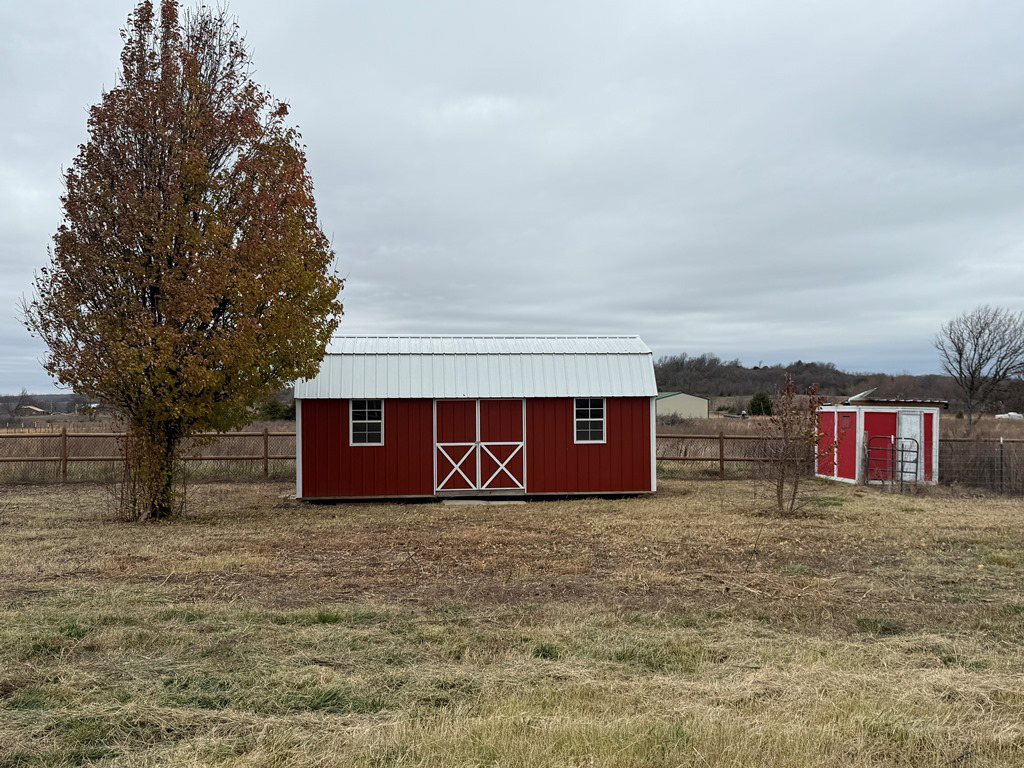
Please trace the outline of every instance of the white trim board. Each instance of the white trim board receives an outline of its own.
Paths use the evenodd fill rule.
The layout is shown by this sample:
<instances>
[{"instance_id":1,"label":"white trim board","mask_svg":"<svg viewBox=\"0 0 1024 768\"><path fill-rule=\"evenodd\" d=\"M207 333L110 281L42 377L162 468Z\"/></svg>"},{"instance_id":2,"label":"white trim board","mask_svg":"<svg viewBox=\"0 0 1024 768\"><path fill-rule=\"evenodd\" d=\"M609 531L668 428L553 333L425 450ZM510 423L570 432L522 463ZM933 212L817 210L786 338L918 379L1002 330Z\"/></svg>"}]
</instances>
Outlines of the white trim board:
<instances>
[{"instance_id":1,"label":"white trim board","mask_svg":"<svg viewBox=\"0 0 1024 768\"><path fill-rule=\"evenodd\" d=\"M296 498L301 500L302 496L302 399L295 400L296 410Z\"/></svg>"}]
</instances>

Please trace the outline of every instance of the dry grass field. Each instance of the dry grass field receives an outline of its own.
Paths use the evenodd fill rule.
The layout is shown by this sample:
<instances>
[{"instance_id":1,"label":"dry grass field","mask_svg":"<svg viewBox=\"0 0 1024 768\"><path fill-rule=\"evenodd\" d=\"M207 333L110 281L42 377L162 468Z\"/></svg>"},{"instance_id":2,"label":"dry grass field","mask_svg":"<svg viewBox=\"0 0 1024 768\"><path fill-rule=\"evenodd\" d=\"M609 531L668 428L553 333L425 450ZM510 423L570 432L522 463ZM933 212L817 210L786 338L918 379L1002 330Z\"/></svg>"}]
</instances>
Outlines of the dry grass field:
<instances>
[{"instance_id":1,"label":"dry grass field","mask_svg":"<svg viewBox=\"0 0 1024 768\"><path fill-rule=\"evenodd\" d=\"M125 524L110 520L109 499L101 487L0 487L0 766L664 766L1024 766L1024 510L1019 500L956 497L943 492L901 496L842 486L823 486L809 517L783 521L752 514L749 483L666 481L656 497L476 506L421 504L304 505L289 499L286 485L204 485L193 488L193 515L173 524Z\"/></svg>"}]
</instances>

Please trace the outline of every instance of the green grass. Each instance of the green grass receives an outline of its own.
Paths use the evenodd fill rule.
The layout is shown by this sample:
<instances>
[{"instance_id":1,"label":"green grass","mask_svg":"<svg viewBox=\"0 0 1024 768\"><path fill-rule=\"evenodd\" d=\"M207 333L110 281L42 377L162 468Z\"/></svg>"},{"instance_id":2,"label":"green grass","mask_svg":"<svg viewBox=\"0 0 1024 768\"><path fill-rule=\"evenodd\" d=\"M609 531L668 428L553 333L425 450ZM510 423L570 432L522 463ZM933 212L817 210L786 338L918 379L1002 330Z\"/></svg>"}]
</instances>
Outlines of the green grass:
<instances>
[{"instance_id":1,"label":"green grass","mask_svg":"<svg viewBox=\"0 0 1024 768\"><path fill-rule=\"evenodd\" d=\"M1024 567L1024 550L1020 549L1007 549L999 551L993 552L985 556L984 561L985 564L999 567L1012 569Z\"/></svg>"},{"instance_id":2,"label":"green grass","mask_svg":"<svg viewBox=\"0 0 1024 768\"><path fill-rule=\"evenodd\" d=\"M389 616L388 612L362 607L341 610L333 609L320 609L313 611L303 611L274 615L270 620L276 624L295 624L305 626L324 624L342 624L355 626L382 623L388 621Z\"/></svg>"},{"instance_id":3,"label":"green grass","mask_svg":"<svg viewBox=\"0 0 1024 768\"><path fill-rule=\"evenodd\" d=\"M550 660L556 660L560 658L562 653L558 646L552 643L542 642L534 646L532 654L534 658Z\"/></svg>"},{"instance_id":4,"label":"green grass","mask_svg":"<svg viewBox=\"0 0 1024 768\"><path fill-rule=\"evenodd\" d=\"M899 623L893 619L877 617L865 617L856 619L855 623L857 631L883 637L900 634L903 630Z\"/></svg>"},{"instance_id":5,"label":"green grass","mask_svg":"<svg viewBox=\"0 0 1024 768\"><path fill-rule=\"evenodd\" d=\"M97 626L109 602L135 610L141 626L158 623L159 633L111 623L88 632L89 644L66 650L45 672L34 659L9 668L24 684L0 700L0 766L118 764L322 765L327 754L332 765L471 765L552 766L588 764L620 766L733 765L940 765L956 757L959 741L968 738L985 765L1014 766L1024 742L1001 734L998 725L1016 720L1022 698L993 698L1001 671L1019 668L1021 662L974 638L951 644L896 636L886 619L862 619L857 628L876 639L828 640L767 628L763 624L661 611L612 615L577 609L523 608L514 626L495 624L486 610L422 611L377 604L335 605L265 615L225 604L176 605L162 593L118 590L110 593L75 593L36 602L31 610L3 611L0 647L5 651L28 642L37 624L67 625L69 610L77 626ZM406 659L398 668L382 660L398 653ZM971 705L977 695L986 695L986 708ZM220 647L221 654L203 655L203 647ZM178 620L199 613L202 621Z\"/></svg>"},{"instance_id":6,"label":"green grass","mask_svg":"<svg viewBox=\"0 0 1024 768\"><path fill-rule=\"evenodd\" d=\"M781 571L784 575L791 576L795 576L812 577L816 575L813 569L808 565L800 563L788 563L782 567Z\"/></svg>"}]
</instances>

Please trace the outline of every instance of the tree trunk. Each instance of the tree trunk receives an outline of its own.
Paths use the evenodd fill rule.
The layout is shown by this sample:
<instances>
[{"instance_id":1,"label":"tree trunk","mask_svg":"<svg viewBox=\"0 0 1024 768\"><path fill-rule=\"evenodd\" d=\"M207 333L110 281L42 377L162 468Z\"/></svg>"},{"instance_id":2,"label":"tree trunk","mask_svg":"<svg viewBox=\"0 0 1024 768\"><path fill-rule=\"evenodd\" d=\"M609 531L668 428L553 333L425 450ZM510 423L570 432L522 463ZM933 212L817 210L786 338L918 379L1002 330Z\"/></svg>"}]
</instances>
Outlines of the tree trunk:
<instances>
[{"instance_id":1,"label":"tree trunk","mask_svg":"<svg viewBox=\"0 0 1024 768\"><path fill-rule=\"evenodd\" d=\"M128 520L150 519L165 520L174 517L181 506L175 490L175 481L177 457L181 439L180 432L171 424L131 423L129 427L128 441L125 450L125 473L121 497L121 515Z\"/></svg>"},{"instance_id":2,"label":"tree trunk","mask_svg":"<svg viewBox=\"0 0 1024 768\"><path fill-rule=\"evenodd\" d=\"M784 463L784 456L783 458L783 465L779 470L776 480L776 508L779 515L785 513L785 497L786 479Z\"/></svg>"},{"instance_id":3,"label":"tree trunk","mask_svg":"<svg viewBox=\"0 0 1024 768\"><path fill-rule=\"evenodd\" d=\"M799 491L800 477L802 469L795 456L792 465L793 476L791 486L790 496L788 504L788 513L791 515L796 512Z\"/></svg>"},{"instance_id":4,"label":"tree trunk","mask_svg":"<svg viewBox=\"0 0 1024 768\"><path fill-rule=\"evenodd\" d=\"M152 490L150 495L148 517L155 520L164 520L173 517L176 512L176 502L174 490L175 466L179 440L172 435L165 433L160 441L159 445L155 446L155 461Z\"/></svg>"}]
</instances>

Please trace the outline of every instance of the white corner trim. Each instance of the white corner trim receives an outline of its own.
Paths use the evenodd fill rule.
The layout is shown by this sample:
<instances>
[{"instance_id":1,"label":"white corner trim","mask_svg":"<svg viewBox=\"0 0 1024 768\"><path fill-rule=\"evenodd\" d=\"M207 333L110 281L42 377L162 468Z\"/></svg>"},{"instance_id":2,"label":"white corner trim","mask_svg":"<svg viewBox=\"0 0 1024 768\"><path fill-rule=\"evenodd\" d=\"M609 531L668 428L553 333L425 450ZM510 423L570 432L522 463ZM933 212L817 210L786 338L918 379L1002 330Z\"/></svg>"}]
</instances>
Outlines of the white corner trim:
<instances>
[{"instance_id":1,"label":"white corner trim","mask_svg":"<svg viewBox=\"0 0 1024 768\"><path fill-rule=\"evenodd\" d=\"M653 396L650 400L651 447L651 493L656 492L657 488L657 478L656 455L657 442L656 429L656 408L657 398Z\"/></svg>"},{"instance_id":2,"label":"white corner trim","mask_svg":"<svg viewBox=\"0 0 1024 768\"><path fill-rule=\"evenodd\" d=\"M295 400L296 412L296 428L295 445L296 467L296 499L302 499L302 399Z\"/></svg>"}]
</instances>

